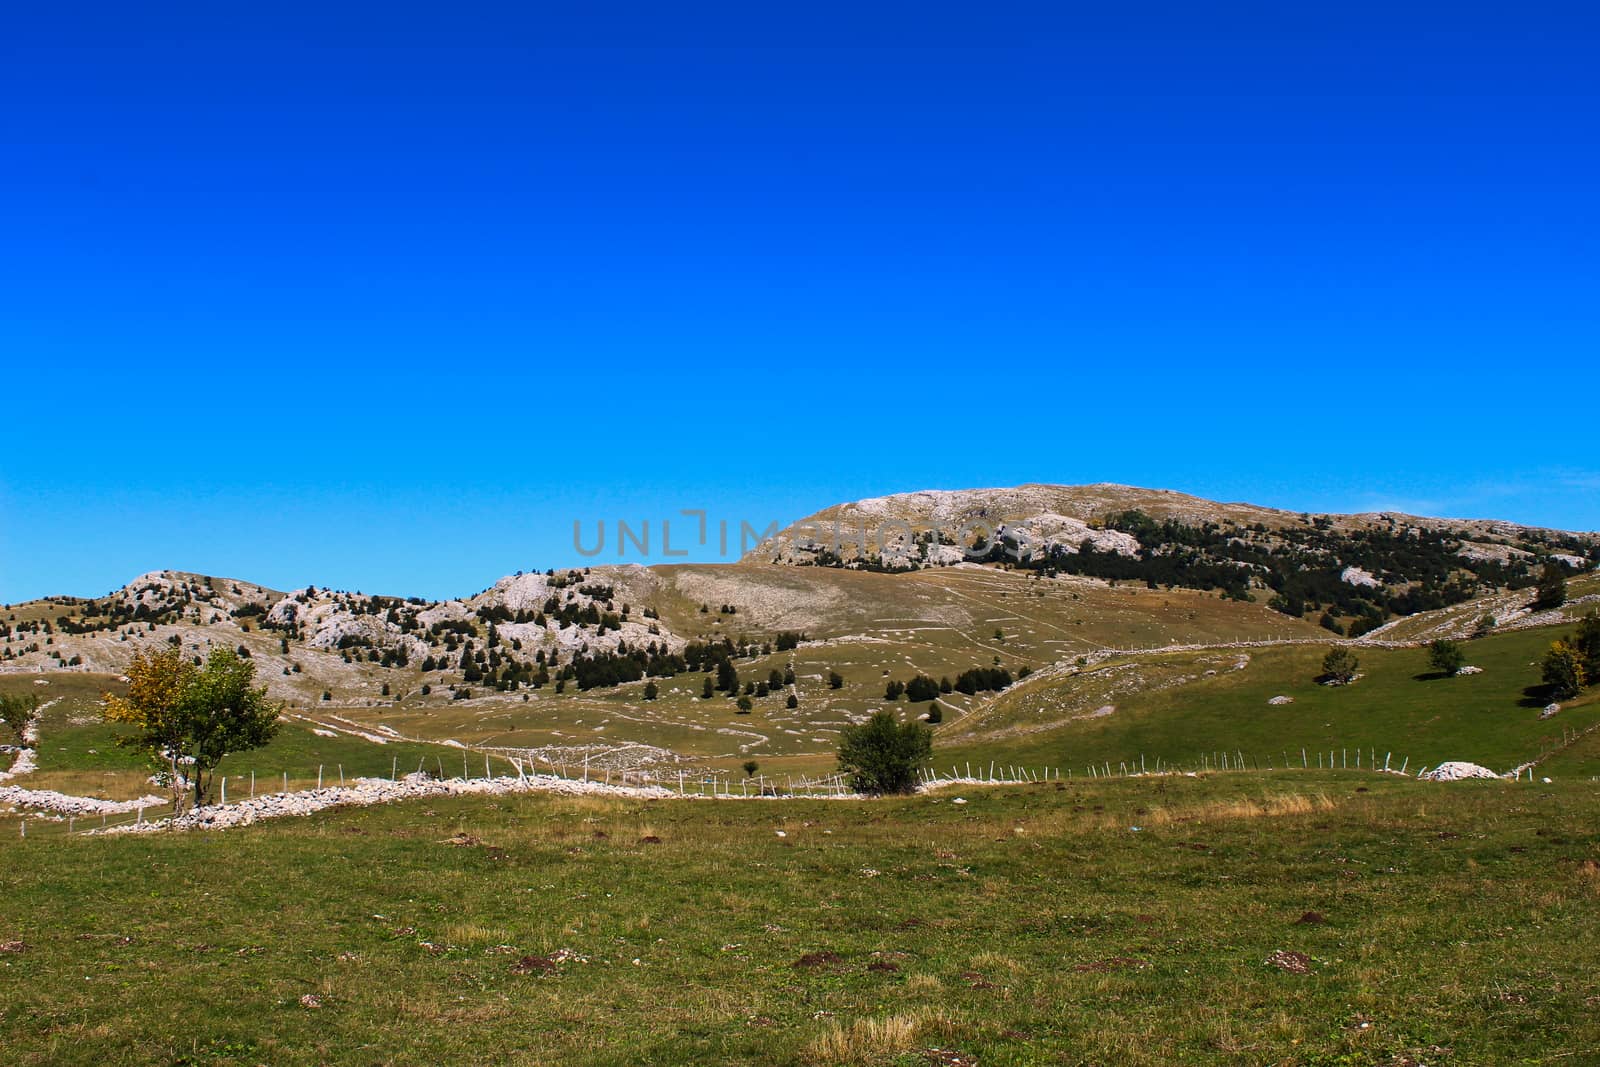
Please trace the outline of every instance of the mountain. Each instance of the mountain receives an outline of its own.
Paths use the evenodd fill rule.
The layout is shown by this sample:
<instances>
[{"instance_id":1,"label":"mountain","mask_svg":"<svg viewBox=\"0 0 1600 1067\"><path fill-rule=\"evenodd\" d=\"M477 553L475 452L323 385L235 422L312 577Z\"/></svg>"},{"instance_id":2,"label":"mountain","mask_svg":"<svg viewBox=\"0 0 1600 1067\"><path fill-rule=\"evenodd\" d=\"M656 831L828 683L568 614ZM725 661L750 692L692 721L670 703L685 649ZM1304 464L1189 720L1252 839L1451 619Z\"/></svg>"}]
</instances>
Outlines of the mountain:
<instances>
[{"instance_id":1,"label":"mountain","mask_svg":"<svg viewBox=\"0 0 1600 1067\"><path fill-rule=\"evenodd\" d=\"M1315 646L1357 635L1371 649L1481 631L1489 615L1497 632L1559 625L1600 603L1600 536L1488 521L1445 520L1395 514L1318 515L1212 502L1172 492L1107 485L917 492L841 504L796 523L732 564L622 565L511 575L470 596L441 601L316 587L281 591L244 580L173 571L147 573L101 598L58 597L8 606L0 620L0 678L94 676L89 692L114 686L139 648L177 647L197 659L218 646L237 650L257 663L259 679L318 735L347 730L369 739L403 735L495 747L614 751L629 744L646 759L765 755L822 758L843 726L885 703L891 682L923 678L950 683L937 699L952 738L982 722L991 737L1022 721L1030 730L1057 726L1114 704L1132 688L1185 685L1224 672L1240 650L1264 645ZM1549 567L1573 579L1567 606L1536 610L1533 587ZM707 697L703 687L727 662L736 683ZM1032 675L1013 699L997 700L995 690ZM1498 678L1512 696L1538 674L1527 667L1528 679ZM1190 660L1149 661L1184 649ZM1109 662L1091 681L1081 668Z\"/></svg>"},{"instance_id":2,"label":"mountain","mask_svg":"<svg viewBox=\"0 0 1600 1067\"><path fill-rule=\"evenodd\" d=\"M902 572L971 562L1142 583L1148 587L1215 590L1240 601L1261 597L1290 617L1322 612L1323 625L1338 633L1363 634L1393 617L1460 604L1491 591L1530 588L1550 563L1573 575L1600 563L1600 537L1489 520L1449 520L1390 513L1335 515L1295 513L1244 504L1221 504L1171 491L1102 484L1077 487L1030 485L1014 488L907 493L837 505L799 521L747 554L747 562Z\"/></svg>"}]
</instances>

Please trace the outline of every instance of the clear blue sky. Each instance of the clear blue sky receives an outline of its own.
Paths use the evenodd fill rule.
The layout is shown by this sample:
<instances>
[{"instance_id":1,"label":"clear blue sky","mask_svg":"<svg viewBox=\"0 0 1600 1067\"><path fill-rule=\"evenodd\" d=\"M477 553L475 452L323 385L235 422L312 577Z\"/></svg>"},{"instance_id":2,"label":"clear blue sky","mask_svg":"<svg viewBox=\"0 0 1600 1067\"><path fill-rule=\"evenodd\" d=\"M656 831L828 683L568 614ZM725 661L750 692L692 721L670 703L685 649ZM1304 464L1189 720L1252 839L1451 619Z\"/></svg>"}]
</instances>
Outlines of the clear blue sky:
<instances>
[{"instance_id":1,"label":"clear blue sky","mask_svg":"<svg viewBox=\"0 0 1600 1067\"><path fill-rule=\"evenodd\" d=\"M146 569L181 568L260 580L436 596L472 593L505 572L573 563L572 521L658 520L686 507L764 525L849 498L920 488L1112 480L1309 510L1393 508L1600 528L1600 469L1593 386L1600 336L1600 24L1594 5L958 4L742 5L212 4L18 6L0 34L0 412L0 600L105 592Z\"/></svg>"}]
</instances>

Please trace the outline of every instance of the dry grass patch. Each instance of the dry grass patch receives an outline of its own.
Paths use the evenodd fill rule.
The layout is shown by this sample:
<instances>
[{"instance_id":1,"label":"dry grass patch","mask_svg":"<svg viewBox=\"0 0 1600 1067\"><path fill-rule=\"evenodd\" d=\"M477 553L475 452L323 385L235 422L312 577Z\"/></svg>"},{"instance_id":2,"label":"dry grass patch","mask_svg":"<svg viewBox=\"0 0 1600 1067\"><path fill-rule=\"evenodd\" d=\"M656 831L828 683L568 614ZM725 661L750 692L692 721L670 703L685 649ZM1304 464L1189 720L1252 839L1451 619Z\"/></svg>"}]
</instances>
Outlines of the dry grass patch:
<instances>
[{"instance_id":1,"label":"dry grass patch","mask_svg":"<svg viewBox=\"0 0 1600 1067\"><path fill-rule=\"evenodd\" d=\"M1310 794L1282 794L1265 797L1219 800L1191 806L1151 808L1146 815L1139 817L1144 824L1154 826L1188 822L1208 822L1267 817L1302 816L1329 812L1337 809L1337 804L1324 793ZM1122 819L1106 820L1106 825L1120 825Z\"/></svg>"},{"instance_id":2,"label":"dry grass patch","mask_svg":"<svg viewBox=\"0 0 1600 1067\"><path fill-rule=\"evenodd\" d=\"M848 1065L871 1064L907 1054L930 1045L947 1043L955 1039L960 1028L954 1019L946 1014L924 1009L883 1018L858 1019L846 1025L832 1024L802 1050L802 1062L815 1065Z\"/></svg>"}]
</instances>

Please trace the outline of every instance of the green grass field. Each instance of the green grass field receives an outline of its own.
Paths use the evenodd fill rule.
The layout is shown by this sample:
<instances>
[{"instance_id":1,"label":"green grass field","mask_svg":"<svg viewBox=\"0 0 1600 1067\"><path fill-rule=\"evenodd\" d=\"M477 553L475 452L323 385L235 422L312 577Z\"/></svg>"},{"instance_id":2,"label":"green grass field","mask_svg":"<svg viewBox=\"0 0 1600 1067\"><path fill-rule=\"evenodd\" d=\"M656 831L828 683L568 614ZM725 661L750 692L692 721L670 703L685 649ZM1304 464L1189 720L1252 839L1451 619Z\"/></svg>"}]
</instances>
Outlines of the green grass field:
<instances>
[{"instance_id":1,"label":"green grass field","mask_svg":"<svg viewBox=\"0 0 1600 1067\"><path fill-rule=\"evenodd\" d=\"M0 1024L7 1064L1042 1064L1046 1063L1451 1064L1600 1062L1600 788L1592 784L1419 783L1372 775L1282 772L1009 787L878 802L638 802L536 797L434 800L285 821L227 833L114 838L16 837L14 818L0 818L6 901L0 917Z\"/></svg>"},{"instance_id":2,"label":"green grass field","mask_svg":"<svg viewBox=\"0 0 1600 1067\"><path fill-rule=\"evenodd\" d=\"M1600 722L1600 693L1591 690L1548 721L1539 717L1545 701L1537 692L1539 657L1559 630L1547 628L1494 635L1466 643L1469 662L1485 669L1483 674L1445 678L1430 675L1426 649L1358 648L1363 678L1344 688L1316 684L1324 646L1299 646L1119 657L1076 674L1017 685L968 721L950 725L940 747L948 759L1001 759L1012 762L1077 768L1079 774L1090 761L1164 761L1192 765L1204 752L1242 751L1255 762L1299 766L1302 747L1315 767L1317 750L1347 752L1352 766L1359 747L1365 766L1375 748L1381 761L1390 752L1396 769L1408 758L1411 770L1449 760L1469 760L1502 771L1537 757L1572 733ZM1559 765L1566 774L1600 775L1600 761L1567 757ZM1072 719L1106 706L1116 710L1101 717ZM1268 701L1279 695L1292 698L1292 704L1273 706Z\"/></svg>"}]
</instances>

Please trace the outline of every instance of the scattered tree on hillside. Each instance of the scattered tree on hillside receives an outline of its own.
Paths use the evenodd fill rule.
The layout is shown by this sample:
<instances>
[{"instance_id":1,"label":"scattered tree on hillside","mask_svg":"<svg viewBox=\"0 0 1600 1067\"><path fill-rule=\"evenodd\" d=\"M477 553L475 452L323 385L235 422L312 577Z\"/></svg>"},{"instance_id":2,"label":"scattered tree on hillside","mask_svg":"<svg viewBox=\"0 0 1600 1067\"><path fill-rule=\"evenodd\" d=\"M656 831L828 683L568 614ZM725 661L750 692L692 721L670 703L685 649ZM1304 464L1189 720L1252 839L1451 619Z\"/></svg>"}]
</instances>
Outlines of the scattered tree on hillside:
<instances>
[{"instance_id":1,"label":"scattered tree on hillside","mask_svg":"<svg viewBox=\"0 0 1600 1067\"><path fill-rule=\"evenodd\" d=\"M643 696L645 700L650 701L657 700L659 693L658 685L653 680L647 682L643 690Z\"/></svg>"},{"instance_id":2,"label":"scattered tree on hillside","mask_svg":"<svg viewBox=\"0 0 1600 1067\"><path fill-rule=\"evenodd\" d=\"M753 703L750 697L742 695L736 701L737 714L749 714L753 707Z\"/></svg>"},{"instance_id":3,"label":"scattered tree on hillside","mask_svg":"<svg viewBox=\"0 0 1600 1067\"><path fill-rule=\"evenodd\" d=\"M759 769L759 763L752 759L746 761L741 765L746 778L754 777Z\"/></svg>"},{"instance_id":4,"label":"scattered tree on hillside","mask_svg":"<svg viewBox=\"0 0 1600 1067\"><path fill-rule=\"evenodd\" d=\"M1328 652L1322 662L1321 680L1336 685L1346 685L1353 681L1359 664L1358 660L1348 649L1336 647Z\"/></svg>"},{"instance_id":5,"label":"scattered tree on hillside","mask_svg":"<svg viewBox=\"0 0 1600 1067\"><path fill-rule=\"evenodd\" d=\"M714 683L712 677L707 675L704 680L701 696L702 699L709 700L713 698L714 694Z\"/></svg>"},{"instance_id":6,"label":"scattered tree on hillside","mask_svg":"<svg viewBox=\"0 0 1600 1067\"><path fill-rule=\"evenodd\" d=\"M1576 696L1589 680L1585 670L1582 656L1565 638L1553 643L1541 661L1541 676L1554 700L1565 700Z\"/></svg>"},{"instance_id":7,"label":"scattered tree on hillside","mask_svg":"<svg viewBox=\"0 0 1600 1067\"><path fill-rule=\"evenodd\" d=\"M1536 596L1531 605L1535 610L1548 610L1562 606L1566 601L1567 594L1566 579L1566 570L1558 563L1552 560L1544 564L1538 584Z\"/></svg>"},{"instance_id":8,"label":"scattered tree on hillside","mask_svg":"<svg viewBox=\"0 0 1600 1067\"><path fill-rule=\"evenodd\" d=\"M1580 621L1572 643L1582 660L1585 672L1590 684L1600 681L1600 612L1590 610Z\"/></svg>"},{"instance_id":9,"label":"scattered tree on hillside","mask_svg":"<svg viewBox=\"0 0 1600 1067\"><path fill-rule=\"evenodd\" d=\"M1480 637L1485 636L1491 632L1496 626L1496 617L1491 613L1485 613L1476 621L1473 633L1473 637Z\"/></svg>"},{"instance_id":10,"label":"scattered tree on hillside","mask_svg":"<svg viewBox=\"0 0 1600 1067\"><path fill-rule=\"evenodd\" d=\"M1576 633L1562 637L1552 644L1541 661L1541 677L1555 700L1571 699L1585 687L1600 682L1600 612L1590 611L1580 620Z\"/></svg>"},{"instance_id":11,"label":"scattered tree on hillside","mask_svg":"<svg viewBox=\"0 0 1600 1067\"><path fill-rule=\"evenodd\" d=\"M842 676L836 672L830 672L828 678L828 682L830 689L840 689L844 684L844 680Z\"/></svg>"},{"instance_id":12,"label":"scattered tree on hillside","mask_svg":"<svg viewBox=\"0 0 1600 1067\"><path fill-rule=\"evenodd\" d=\"M1454 676L1465 663L1466 656L1462 646L1457 642L1442 638L1432 642L1429 647L1429 663L1434 671L1447 676Z\"/></svg>"},{"instance_id":13,"label":"scattered tree on hillside","mask_svg":"<svg viewBox=\"0 0 1600 1067\"><path fill-rule=\"evenodd\" d=\"M846 727L842 732L838 760L840 770L849 776L854 790L871 795L910 793L914 789L916 768L932 757L932 730L917 721L899 723L892 712L880 709L863 724Z\"/></svg>"},{"instance_id":14,"label":"scattered tree on hillside","mask_svg":"<svg viewBox=\"0 0 1600 1067\"><path fill-rule=\"evenodd\" d=\"M787 709L792 710L796 709L798 706L798 699L796 695L791 692L786 699L785 705Z\"/></svg>"},{"instance_id":15,"label":"scattered tree on hillside","mask_svg":"<svg viewBox=\"0 0 1600 1067\"><path fill-rule=\"evenodd\" d=\"M150 654L137 651L127 673L130 682L126 698L106 694L105 718L110 722L135 727L137 732L118 743L141 750L159 767L173 791L175 809L182 810L187 786L195 806L206 804L217 766L227 754L262 747L277 733L280 707L266 700L266 687L254 688L255 664L226 649L213 650L204 666L196 669L176 648Z\"/></svg>"},{"instance_id":16,"label":"scattered tree on hillside","mask_svg":"<svg viewBox=\"0 0 1600 1067\"><path fill-rule=\"evenodd\" d=\"M943 712L941 705L935 700L930 706L926 716L926 722L931 725L942 722Z\"/></svg>"}]
</instances>

